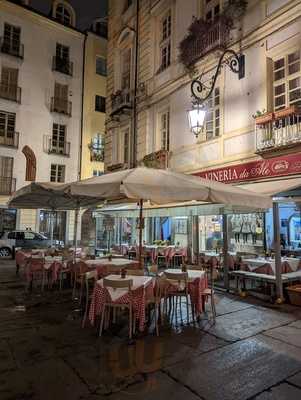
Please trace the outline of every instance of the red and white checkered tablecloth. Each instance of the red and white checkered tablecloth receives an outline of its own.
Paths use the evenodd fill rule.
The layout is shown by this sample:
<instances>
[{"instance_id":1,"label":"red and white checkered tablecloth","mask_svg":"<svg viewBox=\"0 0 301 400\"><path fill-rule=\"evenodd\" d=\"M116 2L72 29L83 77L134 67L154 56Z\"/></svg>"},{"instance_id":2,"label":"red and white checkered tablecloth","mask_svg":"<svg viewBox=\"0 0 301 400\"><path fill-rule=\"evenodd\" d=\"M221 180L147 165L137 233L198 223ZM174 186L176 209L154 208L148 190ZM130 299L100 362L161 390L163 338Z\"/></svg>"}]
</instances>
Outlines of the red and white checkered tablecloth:
<instances>
[{"instance_id":1,"label":"red and white checkered tablecloth","mask_svg":"<svg viewBox=\"0 0 301 400\"><path fill-rule=\"evenodd\" d=\"M96 282L92 296L89 312L89 319L91 324L94 325L97 316L101 315L105 303L128 304L131 300L133 305L134 318L139 321L139 330L143 332L145 324L145 308L147 299L153 296L154 284L153 278L144 276L132 276L128 275L127 278L133 279L133 287L131 293L125 290L117 289L114 291L109 290L102 285L103 279ZM120 277L116 275L110 275L109 278L119 279Z\"/></svg>"}]
</instances>

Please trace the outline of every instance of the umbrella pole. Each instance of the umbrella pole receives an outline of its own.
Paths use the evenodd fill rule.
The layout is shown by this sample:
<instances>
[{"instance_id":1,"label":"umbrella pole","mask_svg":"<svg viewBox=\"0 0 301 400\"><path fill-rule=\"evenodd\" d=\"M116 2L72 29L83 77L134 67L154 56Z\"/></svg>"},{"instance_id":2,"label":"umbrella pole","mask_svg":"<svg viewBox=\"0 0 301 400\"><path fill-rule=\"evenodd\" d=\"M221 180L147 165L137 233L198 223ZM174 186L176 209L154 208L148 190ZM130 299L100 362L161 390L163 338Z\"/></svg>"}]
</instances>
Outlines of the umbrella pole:
<instances>
[{"instance_id":1,"label":"umbrella pole","mask_svg":"<svg viewBox=\"0 0 301 400\"><path fill-rule=\"evenodd\" d=\"M78 206L75 210L75 217L74 234L74 254L73 259L75 264L76 258L77 242L77 236L78 220L79 214L79 210Z\"/></svg>"},{"instance_id":2,"label":"umbrella pole","mask_svg":"<svg viewBox=\"0 0 301 400\"><path fill-rule=\"evenodd\" d=\"M274 235L274 240L275 262L275 269L276 283L276 287L277 303L281 304L283 301L283 288L282 279L281 256L280 234L279 213L279 206L277 202L273 202L273 213Z\"/></svg>"},{"instance_id":3,"label":"umbrella pole","mask_svg":"<svg viewBox=\"0 0 301 400\"><path fill-rule=\"evenodd\" d=\"M143 200L140 200L139 203L139 240L139 263L141 269L142 267L142 241L143 223Z\"/></svg>"},{"instance_id":4,"label":"umbrella pole","mask_svg":"<svg viewBox=\"0 0 301 400\"><path fill-rule=\"evenodd\" d=\"M53 243L54 229L54 212L56 211L52 210L50 216L50 241L51 247L53 247Z\"/></svg>"},{"instance_id":5,"label":"umbrella pole","mask_svg":"<svg viewBox=\"0 0 301 400\"><path fill-rule=\"evenodd\" d=\"M227 214L223 214L222 216L223 226L223 250L224 270L224 284L227 291L229 291L229 277L228 250L228 218Z\"/></svg>"}]
</instances>

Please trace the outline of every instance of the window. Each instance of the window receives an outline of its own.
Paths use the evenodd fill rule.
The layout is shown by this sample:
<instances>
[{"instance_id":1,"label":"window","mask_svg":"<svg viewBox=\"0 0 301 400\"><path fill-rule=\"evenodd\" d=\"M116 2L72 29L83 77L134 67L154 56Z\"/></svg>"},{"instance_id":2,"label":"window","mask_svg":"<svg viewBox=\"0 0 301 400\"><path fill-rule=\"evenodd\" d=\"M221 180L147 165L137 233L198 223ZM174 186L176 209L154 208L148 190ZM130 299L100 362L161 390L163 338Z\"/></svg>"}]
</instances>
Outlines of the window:
<instances>
[{"instance_id":1,"label":"window","mask_svg":"<svg viewBox=\"0 0 301 400\"><path fill-rule=\"evenodd\" d=\"M205 118L205 128L206 140L219 136L220 132L220 88L216 87L207 102L207 110Z\"/></svg>"},{"instance_id":2,"label":"window","mask_svg":"<svg viewBox=\"0 0 301 400\"><path fill-rule=\"evenodd\" d=\"M62 125L55 123L53 124L52 139L52 148L58 150L58 151L63 150L64 150L65 146L66 138L66 125Z\"/></svg>"},{"instance_id":3,"label":"window","mask_svg":"<svg viewBox=\"0 0 301 400\"><path fill-rule=\"evenodd\" d=\"M209 22L213 22L220 14L221 10L220 0L205 0L204 3L204 12L205 20Z\"/></svg>"},{"instance_id":4,"label":"window","mask_svg":"<svg viewBox=\"0 0 301 400\"><path fill-rule=\"evenodd\" d=\"M15 126L16 114L3 111L0 111L0 145L1 143L1 139L7 138L12 139L13 139L15 131Z\"/></svg>"},{"instance_id":5,"label":"window","mask_svg":"<svg viewBox=\"0 0 301 400\"><path fill-rule=\"evenodd\" d=\"M101 134L97 134L91 141L91 145L89 146L91 151L91 161L98 161L103 162L104 160L104 139L102 135Z\"/></svg>"},{"instance_id":6,"label":"window","mask_svg":"<svg viewBox=\"0 0 301 400\"><path fill-rule=\"evenodd\" d=\"M161 37L160 44L160 68L159 70L161 71L165 69L170 66L171 60L171 28L172 30L171 21L171 12L169 11L161 21L160 33Z\"/></svg>"},{"instance_id":7,"label":"window","mask_svg":"<svg viewBox=\"0 0 301 400\"><path fill-rule=\"evenodd\" d=\"M64 183L65 179L65 165L53 164L51 164L51 166L50 181L53 182Z\"/></svg>"},{"instance_id":8,"label":"window","mask_svg":"<svg viewBox=\"0 0 301 400\"><path fill-rule=\"evenodd\" d=\"M0 97L10 100L15 101L20 101L20 93L17 86L18 82L18 69L5 67L2 67L1 79L0 90Z\"/></svg>"},{"instance_id":9,"label":"window","mask_svg":"<svg viewBox=\"0 0 301 400\"><path fill-rule=\"evenodd\" d=\"M69 61L69 47L66 46L58 43L56 45L56 57L61 60L63 60L67 62Z\"/></svg>"},{"instance_id":10,"label":"window","mask_svg":"<svg viewBox=\"0 0 301 400\"><path fill-rule=\"evenodd\" d=\"M55 98L60 100L65 101L67 102L68 98L68 85L63 85L56 82L55 83L54 96Z\"/></svg>"},{"instance_id":11,"label":"window","mask_svg":"<svg viewBox=\"0 0 301 400\"><path fill-rule=\"evenodd\" d=\"M106 107L105 103L106 101L105 97L104 97L97 95L95 97L95 111L98 111L104 113L106 112Z\"/></svg>"},{"instance_id":12,"label":"window","mask_svg":"<svg viewBox=\"0 0 301 400\"><path fill-rule=\"evenodd\" d=\"M96 57L96 74L103 76L107 76L106 59L102 57Z\"/></svg>"},{"instance_id":13,"label":"window","mask_svg":"<svg viewBox=\"0 0 301 400\"><path fill-rule=\"evenodd\" d=\"M108 25L104 22L96 22L94 26L94 32L98 35L102 37L107 38L108 31L107 26Z\"/></svg>"},{"instance_id":14,"label":"window","mask_svg":"<svg viewBox=\"0 0 301 400\"><path fill-rule=\"evenodd\" d=\"M301 84L300 61L300 50L290 53L285 56L278 59L273 62L273 102L275 111L282 109L291 105L301 105Z\"/></svg>"},{"instance_id":15,"label":"window","mask_svg":"<svg viewBox=\"0 0 301 400\"><path fill-rule=\"evenodd\" d=\"M5 23L4 26L3 45L3 49L1 49L5 52L12 53L18 55L19 55L20 49L20 44L21 28Z\"/></svg>"},{"instance_id":16,"label":"window","mask_svg":"<svg viewBox=\"0 0 301 400\"><path fill-rule=\"evenodd\" d=\"M3 176L5 178L11 178L13 174L13 163L14 159L11 157L0 156L0 176L3 180Z\"/></svg>"},{"instance_id":17,"label":"window","mask_svg":"<svg viewBox=\"0 0 301 400\"><path fill-rule=\"evenodd\" d=\"M128 129L124 132L123 143L123 161L126 165L129 161L129 129Z\"/></svg>"},{"instance_id":18,"label":"window","mask_svg":"<svg viewBox=\"0 0 301 400\"><path fill-rule=\"evenodd\" d=\"M56 9L56 14L55 16L58 21L65 25L69 26L72 24L72 20L70 12L66 8L63 4L59 4Z\"/></svg>"},{"instance_id":19,"label":"window","mask_svg":"<svg viewBox=\"0 0 301 400\"><path fill-rule=\"evenodd\" d=\"M111 138L111 161L113 165L116 164L118 164L120 161L120 148L119 133L117 129L112 131Z\"/></svg>"},{"instance_id":20,"label":"window","mask_svg":"<svg viewBox=\"0 0 301 400\"><path fill-rule=\"evenodd\" d=\"M160 149L163 150L169 151L170 130L170 115L169 111L167 111L160 114L159 124L160 134L161 145Z\"/></svg>"},{"instance_id":21,"label":"window","mask_svg":"<svg viewBox=\"0 0 301 400\"><path fill-rule=\"evenodd\" d=\"M121 66L122 70L121 77L121 90L130 89L131 73L131 49L127 49L122 52L122 57L121 55L122 61Z\"/></svg>"},{"instance_id":22,"label":"window","mask_svg":"<svg viewBox=\"0 0 301 400\"><path fill-rule=\"evenodd\" d=\"M99 170L93 170L93 176L96 177L94 176L99 176L103 175L103 171Z\"/></svg>"}]
</instances>

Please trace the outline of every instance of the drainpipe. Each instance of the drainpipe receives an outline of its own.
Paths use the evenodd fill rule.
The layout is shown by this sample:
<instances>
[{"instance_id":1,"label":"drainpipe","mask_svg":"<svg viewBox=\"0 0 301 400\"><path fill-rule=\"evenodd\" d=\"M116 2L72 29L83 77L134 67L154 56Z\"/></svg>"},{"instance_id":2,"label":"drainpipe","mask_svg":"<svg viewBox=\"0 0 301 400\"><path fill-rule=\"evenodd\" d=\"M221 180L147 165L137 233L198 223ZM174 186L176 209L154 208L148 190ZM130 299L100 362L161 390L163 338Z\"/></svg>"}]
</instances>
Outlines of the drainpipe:
<instances>
[{"instance_id":1,"label":"drainpipe","mask_svg":"<svg viewBox=\"0 0 301 400\"><path fill-rule=\"evenodd\" d=\"M85 32L85 36L83 46L83 58L82 79L82 106L81 119L80 138L79 155L78 176L79 181L81 178L82 160L83 140L83 130L84 110L84 100L85 80L85 66L86 48L88 32Z\"/></svg>"},{"instance_id":2,"label":"drainpipe","mask_svg":"<svg viewBox=\"0 0 301 400\"><path fill-rule=\"evenodd\" d=\"M130 159L131 161L131 168L136 167L137 163L137 135L137 98L138 86L137 88L138 82L138 57L139 35L139 0L136 0L136 24L135 31L136 29L135 42L135 62L134 83L134 87L133 110L133 121L132 136L131 155Z\"/></svg>"}]
</instances>

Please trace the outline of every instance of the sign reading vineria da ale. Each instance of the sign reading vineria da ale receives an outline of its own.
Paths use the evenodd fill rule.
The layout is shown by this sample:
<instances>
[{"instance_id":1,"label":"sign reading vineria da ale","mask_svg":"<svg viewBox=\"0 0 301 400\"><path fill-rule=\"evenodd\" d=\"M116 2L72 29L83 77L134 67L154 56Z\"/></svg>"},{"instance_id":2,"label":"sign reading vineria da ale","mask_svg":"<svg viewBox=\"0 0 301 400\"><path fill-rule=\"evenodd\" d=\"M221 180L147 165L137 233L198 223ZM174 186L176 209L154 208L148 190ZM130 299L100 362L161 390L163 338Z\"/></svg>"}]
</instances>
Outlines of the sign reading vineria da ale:
<instances>
[{"instance_id":1,"label":"sign reading vineria da ale","mask_svg":"<svg viewBox=\"0 0 301 400\"><path fill-rule=\"evenodd\" d=\"M227 167L215 169L200 172L193 174L210 180L212 180L227 183L232 183L244 181L252 181L272 177L278 177L297 174L301 174L301 153L299 154L295 154L272 158L268 160L262 160L250 162L247 163L234 165Z\"/></svg>"}]
</instances>

